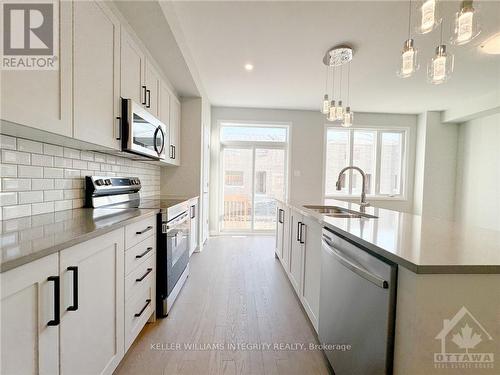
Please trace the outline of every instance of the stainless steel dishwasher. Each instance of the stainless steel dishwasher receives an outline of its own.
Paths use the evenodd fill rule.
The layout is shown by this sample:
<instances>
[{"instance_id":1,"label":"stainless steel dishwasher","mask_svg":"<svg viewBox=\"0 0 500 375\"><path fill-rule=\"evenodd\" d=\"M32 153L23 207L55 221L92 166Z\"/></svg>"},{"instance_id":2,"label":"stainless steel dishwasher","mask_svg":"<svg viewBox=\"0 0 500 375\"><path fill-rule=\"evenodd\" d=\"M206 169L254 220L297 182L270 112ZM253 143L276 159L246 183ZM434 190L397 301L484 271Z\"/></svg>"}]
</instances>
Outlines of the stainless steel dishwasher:
<instances>
[{"instance_id":1,"label":"stainless steel dishwasher","mask_svg":"<svg viewBox=\"0 0 500 375\"><path fill-rule=\"evenodd\" d=\"M395 302L397 275L397 267L379 259L328 230L323 228L319 326L319 338L324 347L324 351L336 375L371 375L392 374L394 335ZM349 351L347 345L351 346Z\"/></svg>"}]
</instances>

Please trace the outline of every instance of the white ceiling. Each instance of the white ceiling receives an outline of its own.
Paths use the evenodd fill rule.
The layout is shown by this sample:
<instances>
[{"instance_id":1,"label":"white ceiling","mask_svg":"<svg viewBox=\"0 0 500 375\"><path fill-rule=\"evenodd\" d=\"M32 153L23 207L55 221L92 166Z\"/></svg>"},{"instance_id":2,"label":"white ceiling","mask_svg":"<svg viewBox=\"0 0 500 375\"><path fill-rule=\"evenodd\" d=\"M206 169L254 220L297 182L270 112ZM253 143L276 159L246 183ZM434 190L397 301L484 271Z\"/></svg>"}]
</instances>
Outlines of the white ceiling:
<instances>
[{"instance_id":1,"label":"white ceiling","mask_svg":"<svg viewBox=\"0 0 500 375\"><path fill-rule=\"evenodd\" d=\"M408 2L353 1L335 2L244 2L240 1L206 2L180 1L173 4L186 41L208 96L213 105L273 108L318 109L324 92L325 70L322 59L326 50L339 43L349 43L356 49L351 68L351 105L354 111L379 112L417 113L427 110L442 110L466 104L468 99L500 91L500 55L485 55L479 51L479 43L500 30L500 2L481 2L482 32L477 39L465 46L449 48L455 55L455 71L451 80L437 87L426 82L426 61L431 58L438 43L439 33L415 36L421 67L414 78L400 79L396 76L402 45L407 36ZM445 2L443 12L446 16L444 31L445 39L449 37L451 15L458 9L458 2ZM250 62L256 67L252 72L245 71L244 64Z\"/></svg>"}]
</instances>

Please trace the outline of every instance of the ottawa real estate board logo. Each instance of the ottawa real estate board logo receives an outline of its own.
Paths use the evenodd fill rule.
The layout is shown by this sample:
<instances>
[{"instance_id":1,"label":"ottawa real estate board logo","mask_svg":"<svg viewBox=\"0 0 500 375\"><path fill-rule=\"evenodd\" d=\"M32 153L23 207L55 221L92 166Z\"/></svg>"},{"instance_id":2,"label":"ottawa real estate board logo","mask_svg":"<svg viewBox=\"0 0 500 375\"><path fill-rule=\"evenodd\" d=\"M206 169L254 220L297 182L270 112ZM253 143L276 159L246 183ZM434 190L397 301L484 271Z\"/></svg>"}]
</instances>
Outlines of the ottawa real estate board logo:
<instances>
[{"instance_id":1,"label":"ottawa real estate board logo","mask_svg":"<svg viewBox=\"0 0 500 375\"><path fill-rule=\"evenodd\" d=\"M441 351L434 354L434 367L439 368L472 369L490 369L494 368L494 345L493 338L483 326L469 311L464 305L451 319L444 319L442 329L434 339L441 341Z\"/></svg>"},{"instance_id":2,"label":"ottawa real estate board logo","mask_svg":"<svg viewBox=\"0 0 500 375\"><path fill-rule=\"evenodd\" d=\"M58 70L59 32L59 7L57 1L11 1L2 1L1 12L2 47L1 70Z\"/></svg>"}]
</instances>

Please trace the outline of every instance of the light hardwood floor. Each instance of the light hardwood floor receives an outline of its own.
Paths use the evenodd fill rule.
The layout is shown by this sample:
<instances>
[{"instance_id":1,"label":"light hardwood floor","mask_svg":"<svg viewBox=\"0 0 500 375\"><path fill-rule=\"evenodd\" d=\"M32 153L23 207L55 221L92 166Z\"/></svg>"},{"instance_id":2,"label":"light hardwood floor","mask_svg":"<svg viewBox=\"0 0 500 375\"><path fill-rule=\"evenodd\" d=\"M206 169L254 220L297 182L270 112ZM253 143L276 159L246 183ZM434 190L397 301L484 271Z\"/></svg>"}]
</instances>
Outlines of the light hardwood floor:
<instances>
[{"instance_id":1,"label":"light hardwood floor","mask_svg":"<svg viewBox=\"0 0 500 375\"><path fill-rule=\"evenodd\" d=\"M147 325L130 349L115 373L120 375L129 374L257 374L328 374L329 370L321 352L306 350L248 350L231 350L228 344L293 344L300 343L307 347L309 343L317 343L314 330L308 321L279 262L274 256L274 237L214 237L209 240L203 252L194 254L190 262L191 273L168 317ZM204 346L204 350L189 350L188 345L195 345ZM207 345L220 344L220 349L211 350ZM180 344L180 351L172 348L175 344ZM151 348L156 344L163 345L160 349Z\"/></svg>"}]
</instances>

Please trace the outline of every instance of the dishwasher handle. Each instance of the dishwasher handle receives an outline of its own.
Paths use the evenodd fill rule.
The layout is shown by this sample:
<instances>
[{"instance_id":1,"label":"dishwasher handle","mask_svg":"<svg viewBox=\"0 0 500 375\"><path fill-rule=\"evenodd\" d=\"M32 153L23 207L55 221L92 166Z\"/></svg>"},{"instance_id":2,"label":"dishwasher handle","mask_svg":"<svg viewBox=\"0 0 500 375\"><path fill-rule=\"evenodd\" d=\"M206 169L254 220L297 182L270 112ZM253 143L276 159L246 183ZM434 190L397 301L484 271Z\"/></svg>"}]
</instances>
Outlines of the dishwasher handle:
<instances>
[{"instance_id":1,"label":"dishwasher handle","mask_svg":"<svg viewBox=\"0 0 500 375\"><path fill-rule=\"evenodd\" d=\"M324 248L338 260L342 264L347 268L379 287L384 289L388 289L389 285L387 281L371 273L365 269L348 259L337 250L334 245L327 236L323 235L323 240Z\"/></svg>"}]
</instances>

